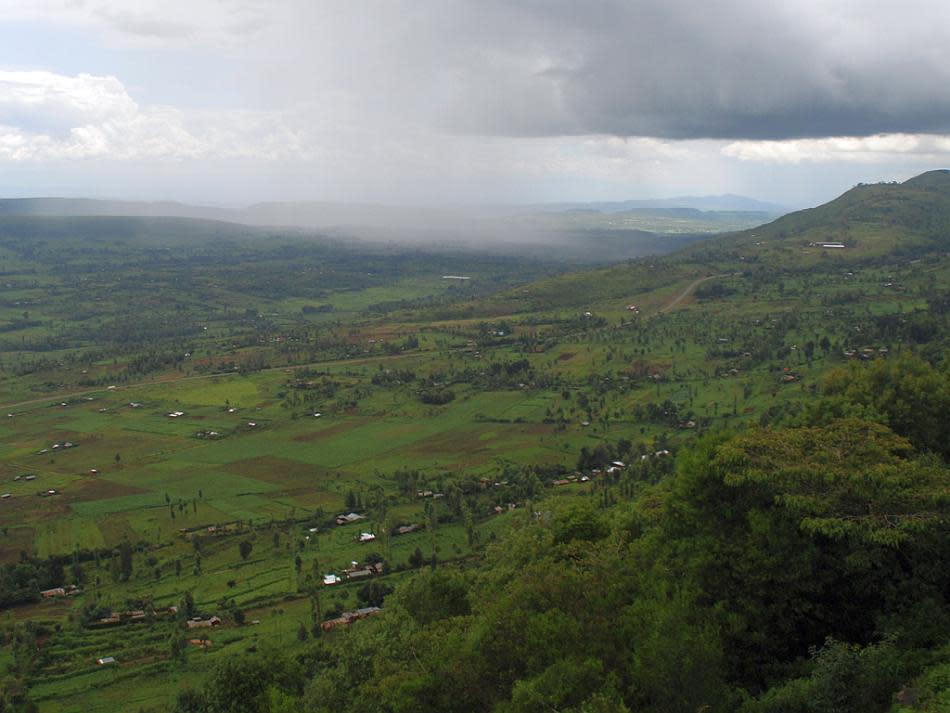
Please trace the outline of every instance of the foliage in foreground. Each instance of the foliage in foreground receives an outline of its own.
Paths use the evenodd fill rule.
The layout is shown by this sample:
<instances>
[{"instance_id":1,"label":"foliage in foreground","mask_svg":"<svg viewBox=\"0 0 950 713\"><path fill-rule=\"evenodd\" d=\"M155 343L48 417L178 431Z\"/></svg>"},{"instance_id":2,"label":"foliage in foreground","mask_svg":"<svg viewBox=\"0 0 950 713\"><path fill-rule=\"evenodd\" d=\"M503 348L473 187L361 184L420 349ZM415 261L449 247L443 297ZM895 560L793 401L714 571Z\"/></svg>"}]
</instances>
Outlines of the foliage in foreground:
<instances>
[{"instance_id":1,"label":"foliage in foreground","mask_svg":"<svg viewBox=\"0 0 950 713\"><path fill-rule=\"evenodd\" d=\"M950 640L948 516L950 510L950 477L945 466L881 424L853 419L816 426L754 431L735 436L708 437L680 459L678 473L666 482L643 489L636 501L599 511L585 498L553 498L533 508L472 570L432 570L409 581L386 600L387 614L317 640L306 656L292 662L277 652L245 654L227 661L202 691L182 693L177 710L183 711L406 711L594 711L796 713L888 711L900 689L928 666L945 665L938 648Z\"/></svg>"}]
</instances>

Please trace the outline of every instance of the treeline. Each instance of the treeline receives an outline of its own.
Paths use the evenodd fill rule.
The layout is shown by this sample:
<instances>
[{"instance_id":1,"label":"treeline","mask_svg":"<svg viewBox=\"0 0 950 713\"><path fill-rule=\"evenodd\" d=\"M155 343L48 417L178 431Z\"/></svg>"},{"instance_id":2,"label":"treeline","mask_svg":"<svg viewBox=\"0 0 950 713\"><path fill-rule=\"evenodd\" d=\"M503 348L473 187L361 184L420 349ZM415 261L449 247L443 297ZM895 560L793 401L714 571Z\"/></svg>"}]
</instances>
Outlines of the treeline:
<instances>
[{"instance_id":1,"label":"treeline","mask_svg":"<svg viewBox=\"0 0 950 713\"><path fill-rule=\"evenodd\" d=\"M128 541L123 541L115 548L79 549L68 555L56 555L45 558L31 557L22 552L19 562L0 565L0 608L29 603L39 600L41 591L61 587L65 584L81 586L85 583L86 570L82 567L83 563L94 562L97 569L104 564L108 565L112 577L117 581L125 581L131 578L135 553L145 553L150 546L142 541L134 545Z\"/></svg>"}]
</instances>

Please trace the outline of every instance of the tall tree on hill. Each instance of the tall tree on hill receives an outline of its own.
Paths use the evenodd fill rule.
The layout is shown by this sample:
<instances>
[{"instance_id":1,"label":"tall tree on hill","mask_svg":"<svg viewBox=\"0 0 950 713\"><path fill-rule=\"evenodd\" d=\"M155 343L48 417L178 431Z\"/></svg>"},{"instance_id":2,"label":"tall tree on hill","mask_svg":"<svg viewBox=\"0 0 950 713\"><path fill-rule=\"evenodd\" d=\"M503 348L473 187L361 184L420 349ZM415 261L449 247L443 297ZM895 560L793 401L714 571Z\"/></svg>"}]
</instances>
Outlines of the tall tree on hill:
<instances>
[{"instance_id":1,"label":"tall tree on hill","mask_svg":"<svg viewBox=\"0 0 950 713\"><path fill-rule=\"evenodd\" d=\"M131 544L125 539L119 546L118 550L119 556L119 573L121 581L128 581L132 574L133 568L133 550Z\"/></svg>"}]
</instances>

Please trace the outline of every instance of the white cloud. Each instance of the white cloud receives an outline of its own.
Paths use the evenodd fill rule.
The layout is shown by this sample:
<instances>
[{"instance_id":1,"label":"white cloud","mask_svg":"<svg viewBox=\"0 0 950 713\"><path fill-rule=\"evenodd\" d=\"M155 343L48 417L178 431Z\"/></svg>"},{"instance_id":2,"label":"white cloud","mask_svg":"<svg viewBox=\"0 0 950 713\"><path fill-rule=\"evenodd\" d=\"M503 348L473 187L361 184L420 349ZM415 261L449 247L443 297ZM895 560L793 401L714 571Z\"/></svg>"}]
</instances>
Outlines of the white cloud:
<instances>
[{"instance_id":1,"label":"white cloud","mask_svg":"<svg viewBox=\"0 0 950 713\"><path fill-rule=\"evenodd\" d=\"M399 176L517 176L533 180L552 176L623 180L662 160L683 160L693 155L687 145L646 138L632 139L604 136L522 139L437 133L406 123L391 126L389 132L350 116L336 103L333 112L322 112L319 106L300 106L297 111L187 110L165 105L140 105L117 77L83 74L67 76L45 71L0 71L0 161L41 162L64 160L154 161L184 161L210 159L246 159L264 162L320 163L323 169L345 177L371 173L387 180L398 180Z\"/></svg>"},{"instance_id":2,"label":"white cloud","mask_svg":"<svg viewBox=\"0 0 950 713\"><path fill-rule=\"evenodd\" d=\"M806 162L869 162L904 161L910 158L921 160L945 160L950 152L950 136L906 133L872 135L867 137L838 137L777 141L734 141L722 147L721 153L725 156L743 161L782 164L798 164Z\"/></svg>"},{"instance_id":3,"label":"white cloud","mask_svg":"<svg viewBox=\"0 0 950 713\"><path fill-rule=\"evenodd\" d=\"M181 160L210 158L271 160L309 157L302 133L289 127L279 113L242 111L190 112L163 105L139 106L116 77L84 75L66 76L44 71L0 71L0 161L47 161L89 159L127 160Z\"/></svg>"}]
</instances>

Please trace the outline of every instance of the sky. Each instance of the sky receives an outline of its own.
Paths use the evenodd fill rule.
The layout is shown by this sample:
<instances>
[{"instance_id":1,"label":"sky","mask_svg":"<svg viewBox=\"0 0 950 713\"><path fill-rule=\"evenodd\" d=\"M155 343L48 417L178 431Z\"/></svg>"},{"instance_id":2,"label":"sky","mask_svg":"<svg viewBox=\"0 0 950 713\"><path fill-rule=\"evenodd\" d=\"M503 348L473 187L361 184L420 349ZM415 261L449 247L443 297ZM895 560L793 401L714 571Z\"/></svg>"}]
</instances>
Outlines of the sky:
<instances>
[{"instance_id":1,"label":"sky","mask_svg":"<svg viewBox=\"0 0 950 713\"><path fill-rule=\"evenodd\" d=\"M589 201L735 193L794 207L823 203L859 182L898 180L950 164L950 4L926 0L769 0L345 0L0 0L0 196L76 196L167 200L229 205L275 200L316 200L402 204L454 204Z\"/></svg>"}]
</instances>

